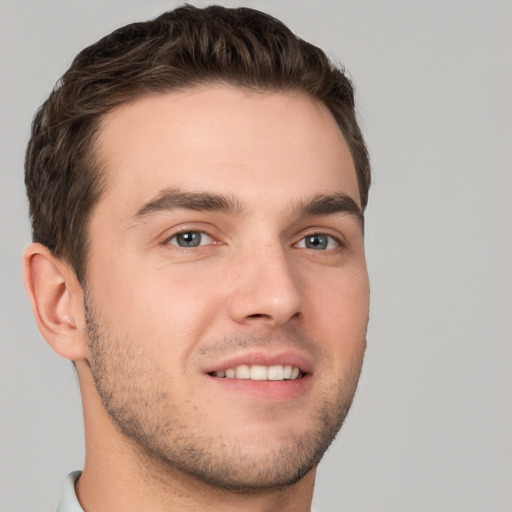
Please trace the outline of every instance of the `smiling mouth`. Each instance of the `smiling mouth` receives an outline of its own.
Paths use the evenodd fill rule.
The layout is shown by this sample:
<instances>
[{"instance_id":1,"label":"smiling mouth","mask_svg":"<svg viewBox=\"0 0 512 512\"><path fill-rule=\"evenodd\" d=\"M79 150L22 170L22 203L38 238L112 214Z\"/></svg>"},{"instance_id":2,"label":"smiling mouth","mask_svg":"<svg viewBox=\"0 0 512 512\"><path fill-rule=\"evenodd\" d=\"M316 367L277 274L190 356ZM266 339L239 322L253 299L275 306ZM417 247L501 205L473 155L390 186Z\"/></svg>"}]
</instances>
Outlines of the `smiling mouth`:
<instances>
[{"instance_id":1,"label":"smiling mouth","mask_svg":"<svg viewBox=\"0 0 512 512\"><path fill-rule=\"evenodd\" d=\"M303 378L306 373L302 371L299 367L290 365L277 365L271 366L242 364L232 368L227 368L224 370L211 372L207 375L220 378L253 380L264 381L278 381L297 380Z\"/></svg>"}]
</instances>

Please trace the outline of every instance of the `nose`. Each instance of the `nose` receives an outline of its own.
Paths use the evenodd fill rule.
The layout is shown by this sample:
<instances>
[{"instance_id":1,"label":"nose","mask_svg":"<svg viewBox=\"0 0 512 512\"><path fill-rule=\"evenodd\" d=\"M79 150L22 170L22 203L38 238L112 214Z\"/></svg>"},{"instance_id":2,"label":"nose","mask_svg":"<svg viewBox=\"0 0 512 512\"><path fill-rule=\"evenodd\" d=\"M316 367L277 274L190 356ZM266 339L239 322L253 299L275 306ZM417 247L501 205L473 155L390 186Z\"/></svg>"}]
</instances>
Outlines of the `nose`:
<instances>
[{"instance_id":1,"label":"nose","mask_svg":"<svg viewBox=\"0 0 512 512\"><path fill-rule=\"evenodd\" d=\"M269 243L262 251L250 251L250 254L240 259L232 274L234 278L232 299L230 303L230 313L233 320L242 324L258 324L275 327L284 325L292 319L300 317L302 300L298 272L293 267L281 245L276 243L272 248Z\"/></svg>"}]
</instances>

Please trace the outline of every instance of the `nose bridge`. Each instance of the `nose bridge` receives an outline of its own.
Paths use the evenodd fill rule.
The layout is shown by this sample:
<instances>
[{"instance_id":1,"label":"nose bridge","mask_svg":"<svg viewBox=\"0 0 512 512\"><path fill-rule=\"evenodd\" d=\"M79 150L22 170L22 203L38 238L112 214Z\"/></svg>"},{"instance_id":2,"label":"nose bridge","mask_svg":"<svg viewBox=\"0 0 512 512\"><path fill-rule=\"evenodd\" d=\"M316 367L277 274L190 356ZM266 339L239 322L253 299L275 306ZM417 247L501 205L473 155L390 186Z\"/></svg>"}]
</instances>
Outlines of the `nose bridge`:
<instances>
[{"instance_id":1,"label":"nose bridge","mask_svg":"<svg viewBox=\"0 0 512 512\"><path fill-rule=\"evenodd\" d=\"M296 273L289 255L278 238L271 241L267 241L263 244L251 245L239 260L233 290L233 295L231 305L231 314L236 321L241 323L258 321L276 325L282 325L292 318L300 313L301 303L301 294L299 277Z\"/></svg>"}]
</instances>

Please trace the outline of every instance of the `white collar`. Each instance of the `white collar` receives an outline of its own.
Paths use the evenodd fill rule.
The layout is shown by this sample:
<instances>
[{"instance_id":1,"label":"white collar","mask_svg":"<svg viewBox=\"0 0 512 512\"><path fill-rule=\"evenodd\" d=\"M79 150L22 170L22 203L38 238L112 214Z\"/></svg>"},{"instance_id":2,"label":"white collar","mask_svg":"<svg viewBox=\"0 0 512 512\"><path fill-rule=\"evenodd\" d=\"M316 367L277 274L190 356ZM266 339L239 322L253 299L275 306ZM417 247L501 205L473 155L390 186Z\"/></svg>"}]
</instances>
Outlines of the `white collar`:
<instances>
[{"instance_id":1,"label":"white collar","mask_svg":"<svg viewBox=\"0 0 512 512\"><path fill-rule=\"evenodd\" d=\"M68 475L64 487L63 493L59 504L56 512L84 512L78 501L75 490L75 484L77 480L82 473L82 471L74 471Z\"/></svg>"}]
</instances>

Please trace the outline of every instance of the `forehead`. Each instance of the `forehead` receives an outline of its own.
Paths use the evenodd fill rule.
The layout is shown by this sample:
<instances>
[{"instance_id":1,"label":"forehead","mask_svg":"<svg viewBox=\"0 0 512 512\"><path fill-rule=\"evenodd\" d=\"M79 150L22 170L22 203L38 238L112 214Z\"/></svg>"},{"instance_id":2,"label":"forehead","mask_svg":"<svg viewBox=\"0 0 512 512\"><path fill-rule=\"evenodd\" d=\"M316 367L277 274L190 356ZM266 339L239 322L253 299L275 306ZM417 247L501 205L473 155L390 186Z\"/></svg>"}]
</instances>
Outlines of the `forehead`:
<instances>
[{"instance_id":1,"label":"forehead","mask_svg":"<svg viewBox=\"0 0 512 512\"><path fill-rule=\"evenodd\" d=\"M248 203L259 204L272 198L281 202L318 193L342 192L359 202L356 174L348 146L331 113L323 104L303 94L292 92L252 92L228 86L220 86L148 95L116 108L102 119L96 148L107 174L107 188L98 207L113 207L128 216L161 190L171 187L187 190L200 190L243 196Z\"/></svg>"}]
</instances>

